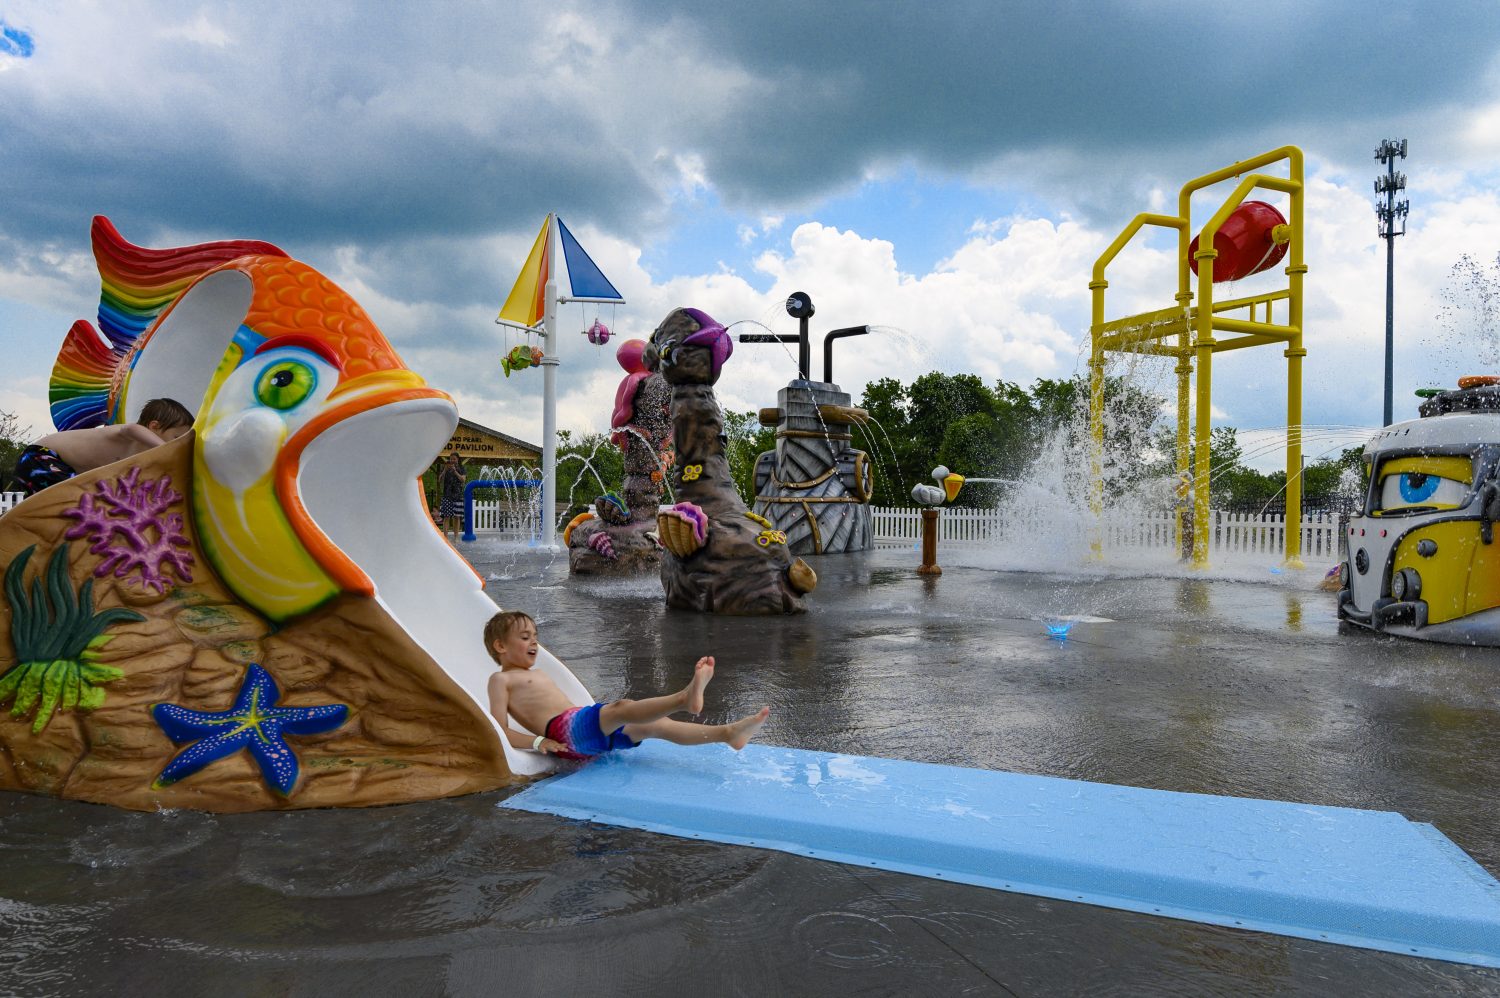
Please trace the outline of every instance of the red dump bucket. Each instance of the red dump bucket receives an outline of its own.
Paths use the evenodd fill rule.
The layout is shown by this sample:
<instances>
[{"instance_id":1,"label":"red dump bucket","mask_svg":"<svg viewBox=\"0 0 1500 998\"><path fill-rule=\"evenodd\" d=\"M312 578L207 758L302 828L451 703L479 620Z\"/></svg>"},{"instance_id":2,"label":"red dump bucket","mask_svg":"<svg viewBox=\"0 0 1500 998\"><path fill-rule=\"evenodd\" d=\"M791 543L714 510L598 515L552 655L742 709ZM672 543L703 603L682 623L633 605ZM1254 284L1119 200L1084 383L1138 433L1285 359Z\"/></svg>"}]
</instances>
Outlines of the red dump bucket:
<instances>
[{"instance_id":1,"label":"red dump bucket","mask_svg":"<svg viewBox=\"0 0 1500 998\"><path fill-rule=\"evenodd\" d=\"M1281 261L1287 253L1289 242L1275 243L1272 234L1276 226L1286 224L1286 220L1274 206L1260 201L1246 201L1239 205L1226 220L1215 235L1214 248L1218 254L1213 267L1213 283L1238 280L1268 269ZM1194 237L1189 248L1189 262L1194 273L1199 272L1196 257L1200 238Z\"/></svg>"}]
</instances>

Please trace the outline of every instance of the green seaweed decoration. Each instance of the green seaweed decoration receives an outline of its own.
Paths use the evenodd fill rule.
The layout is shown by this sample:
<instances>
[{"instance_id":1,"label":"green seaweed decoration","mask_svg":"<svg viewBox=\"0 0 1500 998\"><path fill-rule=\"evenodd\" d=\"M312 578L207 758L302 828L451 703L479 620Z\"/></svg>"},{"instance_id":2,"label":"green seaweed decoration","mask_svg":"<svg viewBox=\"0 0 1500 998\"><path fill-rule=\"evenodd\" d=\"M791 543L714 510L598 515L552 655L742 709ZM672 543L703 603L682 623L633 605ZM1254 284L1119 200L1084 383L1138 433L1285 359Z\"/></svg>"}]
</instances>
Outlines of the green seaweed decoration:
<instances>
[{"instance_id":1,"label":"green seaweed decoration","mask_svg":"<svg viewBox=\"0 0 1500 998\"><path fill-rule=\"evenodd\" d=\"M97 654L114 636L101 633L117 621L143 621L144 616L126 608L113 608L94 613L91 577L75 594L68 572L67 544L55 549L45 573L36 573L29 598L23 582L24 568L37 547L33 545L18 553L5 572L4 591L12 612L11 632L17 663L0 675L0 707L13 698L12 717L22 717L35 706L32 733L41 733L57 710L92 710L103 704L106 695L101 685L123 677L121 669L98 663Z\"/></svg>"}]
</instances>

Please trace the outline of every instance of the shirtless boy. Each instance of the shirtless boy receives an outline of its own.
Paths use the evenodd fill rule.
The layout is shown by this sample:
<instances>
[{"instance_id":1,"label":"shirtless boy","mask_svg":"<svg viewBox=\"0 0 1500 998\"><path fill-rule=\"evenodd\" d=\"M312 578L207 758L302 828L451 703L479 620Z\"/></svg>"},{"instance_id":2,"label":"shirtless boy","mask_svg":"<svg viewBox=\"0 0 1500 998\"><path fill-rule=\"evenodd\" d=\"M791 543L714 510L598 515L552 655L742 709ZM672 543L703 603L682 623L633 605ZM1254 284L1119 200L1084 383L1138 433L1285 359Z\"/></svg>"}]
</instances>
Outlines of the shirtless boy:
<instances>
[{"instance_id":1,"label":"shirtless boy","mask_svg":"<svg viewBox=\"0 0 1500 998\"><path fill-rule=\"evenodd\" d=\"M486 624L484 638L487 650L502 669L489 679L490 709L512 747L532 750L569 759L582 759L614 750L632 748L648 737L685 745L722 743L740 751L759 731L770 714L769 706L729 724L709 725L672 720L668 715L678 712L699 713L703 710L704 690L713 676L714 658L699 658L692 680L678 693L642 700L622 700L582 707L574 706L546 674L534 669L539 647L536 627L529 615L515 610L498 613ZM534 737L510 728L508 715L535 733Z\"/></svg>"},{"instance_id":2,"label":"shirtless boy","mask_svg":"<svg viewBox=\"0 0 1500 998\"><path fill-rule=\"evenodd\" d=\"M23 491L29 496L73 476L134 455L180 437L191 429L194 417L185 407L172 399L161 398L149 401L143 408L138 422L56 432L42 438L25 449L16 462L15 477Z\"/></svg>"}]
</instances>

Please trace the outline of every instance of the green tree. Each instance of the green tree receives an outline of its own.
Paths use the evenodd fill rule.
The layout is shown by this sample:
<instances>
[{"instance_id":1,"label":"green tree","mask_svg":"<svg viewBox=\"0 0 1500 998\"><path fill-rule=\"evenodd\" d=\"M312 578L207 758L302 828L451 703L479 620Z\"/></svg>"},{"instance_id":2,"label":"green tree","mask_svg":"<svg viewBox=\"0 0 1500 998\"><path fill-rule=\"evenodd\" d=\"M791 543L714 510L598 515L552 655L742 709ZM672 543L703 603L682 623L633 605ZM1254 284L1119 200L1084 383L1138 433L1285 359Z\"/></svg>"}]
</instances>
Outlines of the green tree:
<instances>
[{"instance_id":1,"label":"green tree","mask_svg":"<svg viewBox=\"0 0 1500 998\"><path fill-rule=\"evenodd\" d=\"M1325 458L1306 465L1303 472L1303 504L1309 508L1337 508L1345 504L1359 501L1367 481L1363 459L1363 446L1344 449L1337 457Z\"/></svg>"},{"instance_id":2,"label":"green tree","mask_svg":"<svg viewBox=\"0 0 1500 998\"><path fill-rule=\"evenodd\" d=\"M775 427L761 426L757 412L723 412L726 441L726 455L737 490L748 506L753 504L755 494L754 469L760 454L775 449Z\"/></svg>"},{"instance_id":3,"label":"green tree","mask_svg":"<svg viewBox=\"0 0 1500 998\"><path fill-rule=\"evenodd\" d=\"M16 414L0 409L0 489L10 488L12 473L21 451L32 442L33 432L30 426L23 426Z\"/></svg>"},{"instance_id":4,"label":"green tree","mask_svg":"<svg viewBox=\"0 0 1500 998\"><path fill-rule=\"evenodd\" d=\"M912 506L909 491L919 475L925 482L927 469L931 468L931 455L922 456L922 444L912 437L908 415L909 395L905 385L893 378L883 378L866 385L859 404L871 415L870 425L854 425L852 445L868 454L874 469L874 504L882 506Z\"/></svg>"},{"instance_id":5,"label":"green tree","mask_svg":"<svg viewBox=\"0 0 1500 998\"><path fill-rule=\"evenodd\" d=\"M606 491L619 491L623 482L623 452L609 440L608 434L590 431L576 437L571 431L561 429L558 433L556 478L559 502L568 502L568 518L584 510Z\"/></svg>"}]
</instances>

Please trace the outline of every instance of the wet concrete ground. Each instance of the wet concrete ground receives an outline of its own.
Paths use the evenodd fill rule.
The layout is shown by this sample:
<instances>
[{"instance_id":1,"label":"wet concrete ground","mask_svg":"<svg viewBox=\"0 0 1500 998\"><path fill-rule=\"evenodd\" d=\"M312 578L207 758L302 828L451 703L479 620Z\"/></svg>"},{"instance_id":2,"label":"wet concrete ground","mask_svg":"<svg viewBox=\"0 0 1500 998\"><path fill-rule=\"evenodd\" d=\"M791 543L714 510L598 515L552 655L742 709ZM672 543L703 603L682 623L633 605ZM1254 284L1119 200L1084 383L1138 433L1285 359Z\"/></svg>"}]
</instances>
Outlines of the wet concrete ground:
<instances>
[{"instance_id":1,"label":"wet concrete ground","mask_svg":"<svg viewBox=\"0 0 1500 998\"><path fill-rule=\"evenodd\" d=\"M1500 972L1016 895L757 851L497 809L498 793L396 808L219 817L182 812L152 816L18 795L0 796L0 993L399 995L691 995L1500 994ZM1198 792L1397 811L1435 825L1491 872L1500 871L1500 654L1338 632L1331 595L1312 590L1315 573L1239 582L1200 578L1086 578L1003 572L952 563L936 581L917 578L910 550L819 560L820 585L805 617L743 620L664 611L657 583L568 582L565 560L483 547L474 556L498 601L537 615L544 640L601 699L680 687L699 653L718 656L707 720L773 707L763 740L776 744ZM1065 643L1046 637L1041 619L1084 616Z\"/></svg>"}]
</instances>

